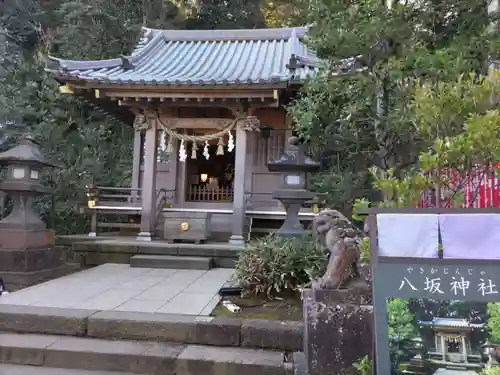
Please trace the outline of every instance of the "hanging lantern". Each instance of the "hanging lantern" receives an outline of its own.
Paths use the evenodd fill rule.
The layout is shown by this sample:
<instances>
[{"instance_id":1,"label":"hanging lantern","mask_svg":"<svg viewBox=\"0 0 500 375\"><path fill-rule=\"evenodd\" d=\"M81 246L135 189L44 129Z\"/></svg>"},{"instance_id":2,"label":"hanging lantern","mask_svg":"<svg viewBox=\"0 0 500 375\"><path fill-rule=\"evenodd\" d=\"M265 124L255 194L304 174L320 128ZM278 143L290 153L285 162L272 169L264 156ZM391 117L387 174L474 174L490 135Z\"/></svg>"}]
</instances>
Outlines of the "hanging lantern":
<instances>
[{"instance_id":1,"label":"hanging lantern","mask_svg":"<svg viewBox=\"0 0 500 375\"><path fill-rule=\"evenodd\" d=\"M205 141L204 149L203 152L203 156L207 159L205 160L209 160L210 156L209 150L209 146L208 141Z\"/></svg>"}]
</instances>

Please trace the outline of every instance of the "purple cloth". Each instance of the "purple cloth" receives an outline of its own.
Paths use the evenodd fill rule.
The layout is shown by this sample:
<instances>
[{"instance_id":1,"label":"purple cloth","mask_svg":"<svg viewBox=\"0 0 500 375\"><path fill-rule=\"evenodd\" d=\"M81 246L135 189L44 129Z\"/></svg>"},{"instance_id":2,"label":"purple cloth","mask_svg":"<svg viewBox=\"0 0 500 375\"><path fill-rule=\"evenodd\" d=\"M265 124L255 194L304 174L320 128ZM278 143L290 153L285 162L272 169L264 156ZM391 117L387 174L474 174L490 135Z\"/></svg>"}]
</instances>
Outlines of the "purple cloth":
<instances>
[{"instance_id":1,"label":"purple cloth","mask_svg":"<svg viewBox=\"0 0 500 375\"><path fill-rule=\"evenodd\" d=\"M403 257L424 258L437 258L439 246L439 228L438 215L434 214L377 214L377 221L378 240L379 256Z\"/></svg>"},{"instance_id":2,"label":"purple cloth","mask_svg":"<svg viewBox=\"0 0 500 375\"><path fill-rule=\"evenodd\" d=\"M439 218L441 237L443 248L443 258L468 259L500 259L500 214L441 214Z\"/></svg>"}]
</instances>

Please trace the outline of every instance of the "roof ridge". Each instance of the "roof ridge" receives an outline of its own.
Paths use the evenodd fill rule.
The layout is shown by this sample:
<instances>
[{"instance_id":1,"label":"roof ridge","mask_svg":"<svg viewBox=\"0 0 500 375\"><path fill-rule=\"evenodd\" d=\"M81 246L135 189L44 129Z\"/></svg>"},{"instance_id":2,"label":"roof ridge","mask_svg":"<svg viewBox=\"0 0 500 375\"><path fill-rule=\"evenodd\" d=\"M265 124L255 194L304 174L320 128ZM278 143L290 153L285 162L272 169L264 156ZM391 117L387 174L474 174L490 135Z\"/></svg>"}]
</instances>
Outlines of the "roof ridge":
<instances>
[{"instance_id":1,"label":"roof ridge","mask_svg":"<svg viewBox=\"0 0 500 375\"><path fill-rule=\"evenodd\" d=\"M157 32L162 33L166 41L195 41L199 42L208 41L251 41L284 40L289 40L294 35L300 36L305 35L307 31L307 27L295 27L293 28L278 28L256 29L228 29L200 30L154 30Z\"/></svg>"},{"instance_id":2,"label":"roof ridge","mask_svg":"<svg viewBox=\"0 0 500 375\"><path fill-rule=\"evenodd\" d=\"M154 33L154 29L150 29L143 27L143 34L136 46L130 55L125 57L133 64L151 50L155 46L160 42L164 42L161 33Z\"/></svg>"}]
</instances>

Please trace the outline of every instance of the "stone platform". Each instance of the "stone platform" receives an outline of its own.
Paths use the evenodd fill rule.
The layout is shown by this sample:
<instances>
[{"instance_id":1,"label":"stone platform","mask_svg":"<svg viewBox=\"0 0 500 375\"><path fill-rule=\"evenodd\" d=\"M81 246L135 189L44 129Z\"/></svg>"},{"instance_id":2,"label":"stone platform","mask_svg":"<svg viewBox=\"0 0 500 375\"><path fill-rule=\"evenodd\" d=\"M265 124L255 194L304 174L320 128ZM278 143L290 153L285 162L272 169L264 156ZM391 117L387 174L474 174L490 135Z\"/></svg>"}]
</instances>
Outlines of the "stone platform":
<instances>
[{"instance_id":1,"label":"stone platform","mask_svg":"<svg viewBox=\"0 0 500 375\"><path fill-rule=\"evenodd\" d=\"M5 295L0 297L0 305L16 305L83 309L107 311L154 312L173 314L198 315L209 315L216 306L220 299L218 291L231 277L233 269L213 269L208 271L200 270L132 268L128 265L109 263Z\"/></svg>"},{"instance_id":2,"label":"stone platform","mask_svg":"<svg viewBox=\"0 0 500 375\"><path fill-rule=\"evenodd\" d=\"M56 244L71 249L73 253L78 259L83 266L93 266L108 263L118 263L129 264L131 257L138 255L179 257L179 263L185 258L194 257L209 258L212 266L223 268L234 268L240 252L244 247L237 245L232 245L225 242L210 242L201 244L187 243L171 243L162 240L144 241L139 241L134 237L128 237L110 234L93 237L86 235L77 235L59 236L56 240ZM186 259L187 264L190 261Z\"/></svg>"}]
</instances>

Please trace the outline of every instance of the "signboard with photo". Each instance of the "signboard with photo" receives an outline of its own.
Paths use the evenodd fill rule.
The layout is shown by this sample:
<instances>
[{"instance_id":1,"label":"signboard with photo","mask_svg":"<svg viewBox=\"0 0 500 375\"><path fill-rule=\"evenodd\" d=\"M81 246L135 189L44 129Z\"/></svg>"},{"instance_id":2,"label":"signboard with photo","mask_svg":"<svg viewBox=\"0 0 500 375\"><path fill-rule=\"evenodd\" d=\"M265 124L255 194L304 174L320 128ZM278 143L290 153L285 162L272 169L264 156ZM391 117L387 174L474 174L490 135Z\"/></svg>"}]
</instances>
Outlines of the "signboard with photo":
<instances>
[{"instance_id":1,"label":"signboard with photo","mask_svg":"<svg viewBox=\"0 0 500 375\"><path fill-rule=\"evenodd\" d=\"M377 374L467 375L477 374L499 365L500 355L500 242L500 209L368 209L373 272L373 298L375 317L376 349L376 362Z\"/></svg>"}]
</instances>

